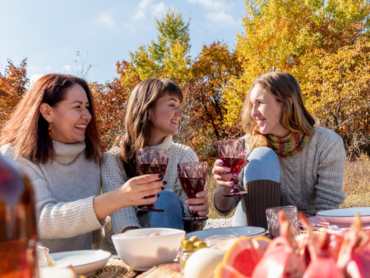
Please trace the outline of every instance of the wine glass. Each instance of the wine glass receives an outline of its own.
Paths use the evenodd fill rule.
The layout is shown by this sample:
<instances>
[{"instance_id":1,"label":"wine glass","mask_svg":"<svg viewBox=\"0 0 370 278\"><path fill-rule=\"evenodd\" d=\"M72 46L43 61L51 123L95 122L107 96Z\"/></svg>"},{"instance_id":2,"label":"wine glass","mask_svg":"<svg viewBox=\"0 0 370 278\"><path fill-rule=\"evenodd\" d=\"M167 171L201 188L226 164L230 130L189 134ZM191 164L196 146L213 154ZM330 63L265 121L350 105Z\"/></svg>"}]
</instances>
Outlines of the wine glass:
<instances>
[{"instance_id":1,"label":"wine glass","mask_svg":"<svg viewBox=\"0 0 370 278\"><path fill-rule=\"evenodd\" d=\"M146 147L138 150L138 170L140 175L153 174L158 174L162 175L162 181L165 174L168 162L169 156L169 152L166 150ZM165 210L157 208L152 204L150 205L139 206L137 210L147 212L162 212ZM144 197L149 198L154 197L154 195Z\"/></svg>"},{"instance_id":2,"label":"wine glass","mask_svg":"<svg viewBox=\"0 0 370 278\"><path fill-rule=\"evenodd\" d=\"M239 174L242 168L247 164L246 156L245 141L243 137L239 139L234 139L219 141L216 142L217 152L219 159L223 160L223 165L230 168L230 174ZM229 197L240 197L249 193L245 191L240 191L238 185L239 181L238 181L237 177L232 177L231 181L233 181L232 188L229 194L225 194L222 196Z\"/></svg>"},{"instance_id":3,"label":"wine glass","mask_svg":"<svg viewBox=\"0 0 370 278\"><path fill-rule=\"evenodd\" d=\"M177 165L178 175L182 188L186 194L190 198L196 198L196 194L204 190L205 186L208 166L207 162L192 162L190 163L182 163ZM196 211L192 211L190 217L184 217L183 220L186 221L199 222L203 220L207 220L209 218L205 216L199 216Z\"/></svg>"}]
</instances>

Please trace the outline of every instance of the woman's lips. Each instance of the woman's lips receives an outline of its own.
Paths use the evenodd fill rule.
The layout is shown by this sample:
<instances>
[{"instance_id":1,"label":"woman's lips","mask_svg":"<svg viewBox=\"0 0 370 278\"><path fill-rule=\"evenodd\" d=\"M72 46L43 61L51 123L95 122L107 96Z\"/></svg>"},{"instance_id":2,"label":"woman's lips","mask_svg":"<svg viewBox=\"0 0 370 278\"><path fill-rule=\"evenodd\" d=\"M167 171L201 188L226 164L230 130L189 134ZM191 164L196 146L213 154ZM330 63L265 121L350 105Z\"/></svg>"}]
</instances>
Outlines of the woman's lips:
<instances>
[{"instance_id":1,"label":"woman's lips","mask_svg":"<svg viewBox=\"0 0 370 278\"><path fill-rule=\"evenodd\" d=\"M265 119L260 120L262 119L258 119L256 120L258 125L262 124L265 120Z\"/></svg>"},{"instance_id":2,"label":"woman's lips","mask_svg":"<svg viewBox=\"0 0 370 278\"><path fill-rule=\"evenodd\" d=\"M86 126L84 125L76 125L74 126L78 131L85 132L86 130Z\"/></svg>"}]
</instances>

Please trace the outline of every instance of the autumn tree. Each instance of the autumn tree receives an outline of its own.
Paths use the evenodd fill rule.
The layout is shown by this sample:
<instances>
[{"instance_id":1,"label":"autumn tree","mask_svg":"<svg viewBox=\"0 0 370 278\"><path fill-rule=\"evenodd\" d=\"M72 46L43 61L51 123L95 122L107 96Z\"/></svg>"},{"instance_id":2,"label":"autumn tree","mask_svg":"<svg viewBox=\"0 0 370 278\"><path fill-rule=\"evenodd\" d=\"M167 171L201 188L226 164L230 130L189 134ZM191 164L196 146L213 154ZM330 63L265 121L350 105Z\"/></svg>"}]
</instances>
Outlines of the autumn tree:
<instances>
[{"instance_id":1,"label":"autumn tree","mask_svg":"<svg viewBox=\"0 0 370 278\"><path fill-rule=\"evenodd\" d=\"M225 43L217 42L207 46L203 46L202 50L191 66L192 79L184 85L184 102L182 106L186 116L182 119L180 127L179 138L184 144L188 145L198 152L200 159L209 159L216 156L214 141L221 140L231 137L237 137L241 135L241 130L239 126L229 127L225 125L225 116L227 112L223 95L222 90L227 84L232 76L237 77L241 75L241 67L238 58L237 53L230 51L228 47Z\"/></svg>"},{"instance_id":2,"label":"autumn tree","mask_svg":"<svg viewBox=\"0 0 370 278\"><path fill-rule=\"evenodd\" d=\"M21 61L19 66L14 65L12 61L8 59L8 64L5 68L4 73L0 73L0 127L9 117L17 104L22 97L26 90L30 80L26 77L27 71L26 69L27 65L27 60L26 58Z\"/></svg>"},{"instance_id":3,"label":"autumn tree","mask_svg":"<svg viewBox=\"0 0 370 278\"><path fill-rule=\"evenodd\" d=\"M303 93L306 104L310 109L321 121L321 125L329 128L344 135L356 133L370 135L370 43L364 39L360 39L356 44L344 47L339 49L338 53L328 53L323 49L319 54L319 61L308 70L306 78L306 82L302 84Z\"/></svg>"},{"instance_id":4,"label":"autumn tree","mask_svg":"<svg viewBox=\"0 0 370 278\"><path fill-rule=\"evenodd\" d=\"M180 12L178 12L174 9L169 9L162 19L155 18L155 25L158 31L158 36L157 41L152 41L147 45L140 46L138 50L130 53L131 60L125 74L121 79L124 85L128 84L131 88L131 76L138 76L140 81L152 77L165 78L169 78L177 82L180 86L190 78L189 69L191 62L191 58L189 54L191 46L190 45L189 27L190 21L185 23Z\"/></svg>"},{"instance_id":5,"label":"autumn tree","mask_svg":"<svg viewBox=\"0 0 370 278\"><path fill-rule=\"evenodd\" d=\"M353 45L362 37L368 38L370 7L368 0L246 0L246 16L243 20L244 33L237 35L238 43L237 48L244 73L241 78L235 77L231 78L230 86L226 87L223 92L227 101L228 111L227 118L228 124L232 125L240 121L240 116L245 94L254 79L261 74L272 71L282 71L292 73L301 84L305 82L307 71L319 62L321 50L329 54L335 54L342 47Z\"/></svg>"}]
</instances>

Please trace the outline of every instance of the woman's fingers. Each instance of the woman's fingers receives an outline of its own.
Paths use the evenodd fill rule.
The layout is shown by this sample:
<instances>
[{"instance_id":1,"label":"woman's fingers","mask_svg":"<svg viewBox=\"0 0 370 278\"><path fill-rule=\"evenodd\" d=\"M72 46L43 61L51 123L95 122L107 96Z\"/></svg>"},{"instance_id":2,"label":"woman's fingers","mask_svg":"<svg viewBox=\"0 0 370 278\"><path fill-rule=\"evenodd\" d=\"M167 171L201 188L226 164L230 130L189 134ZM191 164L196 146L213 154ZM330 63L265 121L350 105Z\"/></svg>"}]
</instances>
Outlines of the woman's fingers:
<instances>
[{"instance_id":1,"label":"woman's fingers","mask_svg":"<svg viewBox=\"0 0 370 278\"><path fill-rule=\"evenodd\" d=\"M214 177L215 180L218 181L229 181L233 178L236 178L237 176L237 174L220 174L222 175L215 174Z\"/></svg>"},{"instance_id":2,"label":"woman's fingers","mask_svg":"<svg viewBox=\"0 0 370 278\"><path fill-rule=\"evenodd\" d=\"M207 203L207 198L205 197L201 197L203 198L189 198L184 201L187 203L190 207L190 205L194 205L207 204L208 202Z\"/></svg>"},{"instance_id":3,"label":"woman's fingers","mask_svg":"<svg viewBox=\"0 0 370 278\"><path fill-rule=\"evenodd\" d=\"M155 195L163 191L162 190L159 186L159 188L152 189L143 191L141 191L137 193L140 199L146 197L146 196L150 196Z\"/></svg>"},{"instance_id":4,"label":"woman's fingers","mask_svg":"<svg viewBox=\"0 0 370 278\"><path fill-rule=\"evenodd\" d=\"M234 182L230 181L217 181L217 184L220 186L228 188L232 188L234 184Z\"/></svg>"},{"instance_id":5,"label":"woman's fingers","mask_svg":"<svg viewBox=\"0 0 370 278\"><path fill-rule=\"evenodd\" d=\"M159 188L164 187L164 185L163 181L153 181L155 182L151 182L144 184L138 184L135 186L137 191L141 193L145 193L144 192L156 189L161 189Z\"/></svg>"},{"instance_id":6,"label":"woman's fingers","mask_svg":"<svg viewBox=\"0 0 370 278\"><path fill-rule=\"evenodd\" d=\"M228 167L223 167L215 166L212 171L212 172L214 175L217 174L229 174L231 171L232 170Z\"/></svg>"},{"instance_id":7,"label":"woman's fingers","mask_svg":"<svg viewBox=\"0 0 370 278\"><path fill-rule=\"evenodd\" d=\"M139 206L144 205L150 205L154 203L158 200L158 195L154 195L153 197L145 198L144 200L144 198L138 201L138 204Z\"/></svg>"},{"instance_id":8,"label":"woman's fingers","mask_svg":"<svg viewBox=\"0 0 370 278\"><path fill-rule=\"evenodd\" d=\"M219 159L217 159L214 164L214 166L223 166L223 161Z\"/></svg>"},{"instance_id":9,"label":"woman's fingers","mask_svg":"<svg viewBox=\"0 0 370 278\"><path fill-rule=\"evenodd\" d=\"M190 206L189 209L191 211L197 211L199 215L199 212L207 212L208 210L208 205L204 204L205 205ZM205 215L207 214L202 214Z\"/></svg>"},{"instance_id":10,"label":"woman's fingers","mask_svg":"<svg viewBox=\"0 0 370 278\"><path fill-rule=\"evenodd\" d=\"M209 210L207 207L207 209L202 211L198 211L197 214L200 216L207 216L209 214Z\"/></svg>"},{"instance_id":11,"label":"woman's fingers","mask_svg":"<svg viewBox=\"0 0 370 278\"><path fill-rule=\"evenodd\" d=\"M157 174L148 174L146 175L138 176L131 179L129 180L135 184L145 184L160 180L160 179L164 178L161 175Z\"/></svg>"}]
</instances>

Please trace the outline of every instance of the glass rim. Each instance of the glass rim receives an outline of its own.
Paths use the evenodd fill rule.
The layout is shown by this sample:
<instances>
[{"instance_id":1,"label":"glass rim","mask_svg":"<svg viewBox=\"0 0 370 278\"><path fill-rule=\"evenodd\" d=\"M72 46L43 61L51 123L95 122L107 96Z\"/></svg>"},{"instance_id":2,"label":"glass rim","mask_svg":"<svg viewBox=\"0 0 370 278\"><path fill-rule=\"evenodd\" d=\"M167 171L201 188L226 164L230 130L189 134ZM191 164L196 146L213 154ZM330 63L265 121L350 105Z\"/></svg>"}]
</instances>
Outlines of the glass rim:
<instances>
[{"instance_id":1,"label":"glass rim","mask_svg":"<svg viewBox=\"0 0 370 278\"><path fill-rule=\"evenodd\" d=\"M278 211L286 209L297 209L298 212L298 208L296 206L290 205L288 206L284 206L274 207L268 208L267 207L266 212L271 211Z\"/></svg>"}]
</instances>

